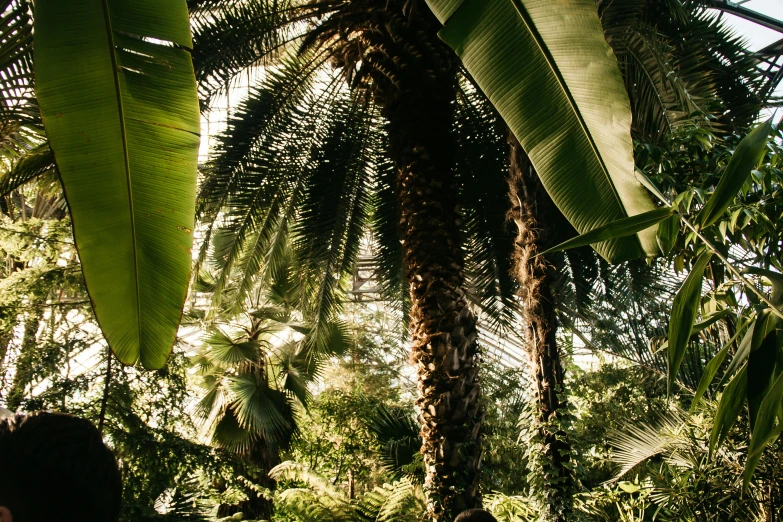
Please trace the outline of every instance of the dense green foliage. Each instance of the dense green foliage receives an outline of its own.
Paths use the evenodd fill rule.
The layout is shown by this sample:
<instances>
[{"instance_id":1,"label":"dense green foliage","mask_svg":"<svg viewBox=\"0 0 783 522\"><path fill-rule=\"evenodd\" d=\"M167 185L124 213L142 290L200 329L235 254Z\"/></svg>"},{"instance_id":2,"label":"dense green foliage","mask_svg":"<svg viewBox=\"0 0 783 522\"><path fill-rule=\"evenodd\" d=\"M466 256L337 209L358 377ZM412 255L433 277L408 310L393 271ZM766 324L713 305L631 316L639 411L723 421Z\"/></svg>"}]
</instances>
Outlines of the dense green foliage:
<instances>
[{"instance_id":1,"label":"dense green foliage","mask_svg":"<svg viewBox=\"0 0 783 522\"><path fill-rule=\"evenodd\" d=\"M378 23L377 13L350 10L358 3L309 2L305 25L276 3L271 15L259 2L230 4L216 0L188 0L195 37L194 62L203 109L227 91L230 80L263 60L266 72L233 113L203 173L194 276L174 348L165 367L151 372L117 363L102 332L87 289L71 226L82 214L66 201L60 181L71 182L45 140L32 71L32 11L25 0L6 0L2 6L0 103L0 406L19 411L58 410L89 418L99 427L120 461L125 484L122 521L196 521L269 519L281 522L426 520L427 505L420 412L437 404L415 403L418 387L406 330L410 301L401 262L399 201L390 149L388 89L395 82L381 74L394 57L366 69L325 11ZM648 2L596 2L600 19L630 95L635 162L661 200L643 224L656 223L661 259L610 266L586 247L548 256L558 277L552 285L559 347L568 378L554 391L566 406L545 420L537 416L534 379L518 341L520 301L510 269L513 240L506 222L507 129L463 67L453 73L457 95L451 120L458 219L468 292L487 347L478 358L483 410L481 484L484 506L503 522L551 520L773 520L782 517L783 352L781 250L783 131L771 122L747 129L762 102L753 95L754 64L742 47L693 2ZM558 474L542 432L566 437L568 481ZM646 227L630 222L608 225L570 245L632 235ZM351 279L368 259L376 261L369 294L350 293ZM305 39L296 57L287 52L285 26ZM185 50L138 40L148 50L185 57ZM516 361L491 348L506 336ZM170 342L145 361L143 366L158 366ZM591 38L600 33L589 1L574 2L591 10ZM579 184L565 187L587 201ZM339 41L333 50L313 44ZM558 130L539 117L537 127ZM120 48L133 59L145 54Z\"/></svg>"}]
</instances>

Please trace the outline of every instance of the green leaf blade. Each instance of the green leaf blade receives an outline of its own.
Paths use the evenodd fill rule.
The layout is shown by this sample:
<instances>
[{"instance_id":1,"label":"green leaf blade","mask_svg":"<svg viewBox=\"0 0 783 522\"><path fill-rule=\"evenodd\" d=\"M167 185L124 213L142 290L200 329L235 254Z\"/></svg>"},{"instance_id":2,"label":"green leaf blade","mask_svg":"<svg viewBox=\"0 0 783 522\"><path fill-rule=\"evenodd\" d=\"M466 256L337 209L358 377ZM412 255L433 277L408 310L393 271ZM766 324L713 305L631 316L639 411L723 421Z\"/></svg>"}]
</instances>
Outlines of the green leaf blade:
<instances>
[{"instance_id":1,"label":"green leaf blade","mask_svg":"<svg viewBox=\"0 0 783 522\"><path fill-rule=\"evenodd\" d=\"M676 243L680 228L680 221L679 216L671 216L671 217L661 222L658 227L656 235L659 247L663 255L668 255L674 247Z\"/></svg>"},{"instance_id":2,"label":"green leaf blade","mask_svg":"<svg viewBox=\"0 0 783 522\"><path fill-rule=\"evenodd\" d=\"M714 379L719 369L723 363L732 345L741 334L744 329L738 328L735 334L709 362L706 367L693 398L693 402L690 411L693 412L706 391Z\"/></svg>"},{"instance_id":3,"label":"green leaf blade","mask_svg":"<svg viewBox=\"0 0 783 522\"><path fill-rule=\"evenodd\" d=\"M747 365L748 378L747 393L750 427L754 429L758 413L762 402L774 380L776 367L777 351L777 331L775 327L777 323L777 317L765 310L755 324Z\"/></svg>"},{"instance_id":4,"label":"green leaf blade","mask_svg":"<svg viewBox=\"0 0 783 522\"><path fill-rule=\"evenodd\" d=\"M720 400L716 414L710 439L709 455L712 456L716 448L729 432L736 421L745 402L745 391L747 383L747 372L744 367L726 387Z\"/></svg>"},{"instance_id":5,"label":"green leaf blade","mask_svg":"<svg viewBox=\"0 0 783 522\"><path fill-rule=\"evenodd\" d=\"M747 135L740 143L732 156L726 169L714 192L699 213L697 220L702 228L709 226L718 220L735 198L752 171L760 161L766 149L766 142L772 126L772 117L764 123L758 126Z\"/></svg>"},{"instance_id":6,"label":"green leaf blade","mask_svg":"<svg viewBox=\"0 0 783 522\"><path fill-rule=\"evenodd\" d=\"M543 255L568 249L594 244L628 236L649 228L671 217L677 218L672 207L663 207L654 210L619 220L602 226L559 244L541 253Z\"/></svg>"},{"instance_id":7,"label":"green leaf blade","mask_svg":"<svg viewBox=\"0 0 783 522\"><path fill-rule=\"evenodd\" d=\"M544 186L558 207L580 233L655 209L652 201L635 176L630 134L631 114L629 102L616 60L604 37L594 2L590 0L571 0L555 3L545 0L466 0L460 5L449 0L429 0L429 4L445 24L439 35L456 51L473 77L520 141L536 169ZM611 263L659 253L654 230L642 230L638 234L610 240L594 248Z\"/></svg>"},{"instance_id":8,"label":"green leaf blade","mask_svg":"<svg viewBox=\"0 0 783 522\"><path fill-rule=\"evenodd\" d=\"M128 36L168 39L183 46L190 43L186 2L178 0L164 3L87 0L68 2L37 0L35 21L36 87L46 131L64 185L85 280L99 324L115 354L124 364L141 364L148 369L164 366L176 335L190 272L199 124L198 100L189 51Z\"/></svg>"},{"instance_id":9,"label":"green leaf blade","mask_svg":"<svg viewBox=\"0 0 783 522\"><path fill-rule=\"evenodd\" d=\"M696 261L693 268L675 297L673 302L668 334L668 388L671 389L683 360L698 311L702 282L704 271L712 256L711 252L704 252Z\"/></svg>"},{"instance_id":10,"label":"green leaf blade","mask_svg":"<svg viewBox=\"0 0 783 522\"><path fill-rule=\"evenodd\" d=\"M748 457L744 471L743 482L744 490L747 491L751 479L764 448L780 434L783 429L783 419L778 419L778 425L775 424L783 397L783 372L781 372L761 402L748 449Z\"/></svg>"}]
</instances>

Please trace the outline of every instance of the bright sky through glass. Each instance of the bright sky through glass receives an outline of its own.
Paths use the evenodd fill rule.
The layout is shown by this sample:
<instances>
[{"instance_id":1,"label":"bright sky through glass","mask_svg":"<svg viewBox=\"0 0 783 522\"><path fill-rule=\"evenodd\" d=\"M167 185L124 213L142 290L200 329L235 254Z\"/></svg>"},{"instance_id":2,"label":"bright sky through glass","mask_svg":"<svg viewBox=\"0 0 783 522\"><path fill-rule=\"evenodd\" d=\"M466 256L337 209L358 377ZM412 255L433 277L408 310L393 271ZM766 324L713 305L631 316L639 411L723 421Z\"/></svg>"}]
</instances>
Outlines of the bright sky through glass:
<instances>
[{"instance_id":1,"label":"bright sky through glass","mask_svg":"<svg viewBox=\"0 0 783 522\"><path fill-rule=\"evenodd\" d=\"M215 135L225 129L228 112L246 95L249 87L257 82L263 76L263 68L255 68L247 73L239 76L230 89L230 96L219 96L215 101L209 115L202 117L202 141L200 151L200 161L206 160L210 146L214 144ZM752 22L727 13L723 13L723 19L735 29L736 33L746 39L751 50L759 50L783 38L783 34ZM735 0L735 3L740 4L744 7L783 21L783 0ZM783 83L776 90L778 95L783 95Z\"/></svg>"},{"instance_id":2,"label":"bright sky through glass","mask_svg":"<svg viewBox=\"0 0 783 522\"><path fill-rule=\"evenodd\" d=\"M783 34L777 32L750 21L735 16L725 12L723 15L727 22L736 30L738 34L746 38L751 49L755 51L763 48L782 38ZM734 2L739 4L743 7L783 21L783 0L750 0L746 2Z\"/></svg>"},{"instance_id":3,"label":"bright sky through glass","mask_svg":"<svg viewBox=\"0 0 783 522\"><path fill-rule=\"evenodd\" d=\"M783 33L771 29L728 13L723 13L723 18L729 25L733 27L737 34L745 38L751 50L756 51L768 46L783 38ZM783 0L750 0L743 2L735 2L746 8L779 20L783 20ZM761 111L760 119L766 119L772 114L773 109ZM783 81L774 92L778 96L783 95Z\"/></svg>"}]
</instances>

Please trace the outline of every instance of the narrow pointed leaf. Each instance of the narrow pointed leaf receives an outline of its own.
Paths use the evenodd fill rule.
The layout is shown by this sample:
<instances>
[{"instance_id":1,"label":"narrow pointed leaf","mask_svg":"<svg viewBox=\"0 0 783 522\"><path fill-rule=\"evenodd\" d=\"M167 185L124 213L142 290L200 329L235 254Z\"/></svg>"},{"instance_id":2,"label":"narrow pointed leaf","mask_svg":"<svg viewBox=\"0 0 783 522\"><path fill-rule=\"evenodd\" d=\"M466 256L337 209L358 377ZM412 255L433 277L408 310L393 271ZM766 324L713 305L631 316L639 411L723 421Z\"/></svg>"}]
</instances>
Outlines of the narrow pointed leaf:
<instances>
[{"instance_id":1,"label":"narrow pointed leaf","mask_svg":"<svg viewBox=\"0 0 783 522\"><path fill-rule=\"evenodd\" d=\"M749 413L749 418L751 430L755 427L757 415L763 399L767 394L776 374L777 344L777 331L775 327L778 319L772 314L765 310L757 321L754 330L747 368L748 375L747 394Z\"/></svg>"},{"instance_id":2,"label":"narrow pointed leaf","mask_svg":"<svg viewBox=\"0 0 783 522\"><path fill-rule=\"evenodd\" d=\"M731 347L736 340L742 334L742 329L738 328L736 333L710 361L707 365L694 395L691 411L693 411L715 377L719 369L723 363Z\"/></svg>"},{"instance_id":3,"label":"narrow pointed leaf","mask_svg":"<svg viewBox=\"0 0 783 522\"><path fill-rule=\"evenodd\" d=\"M36 90L46 131L63 184L71 213L76 241L88 291L101 329L117 357L125 364L141 363L146 369L163 367L174 341L189 280L199 137L199 111L190 52L191 42L186 0L36 0L35 5L35 52Z\"/></svg>"},{"instance_id":4,"label":"narrow pointed leaf","mask_svg":"<svg viewBox=\"0 0 783 522\"><path fill-rule=\"evenodd\" d=\"M702 228L711 225L722 215L734 199L754 168L758 165L766 149L767 138L771 129L772 117L764 123L758 126L753 130L740 142L730 160L714 192L700 212L697 219Z\"/></svg>"},{"instance_id":5,"label":"narrow pointed leaf","mask_svg":"<svg viewBox=\"0 0 783 522\"><path fill-rule=\"evenodd\" d=\"M552 247L538 255L543 255L568 249L580 247L618 238L626 237L673 217L678 220L678 216L673 216L675 210L671 207L663 207L654 210L619 220L602 226Z\"/></svg>"},{"instance_id":6,"label":"narrow pointed leaf","mask_svg":"<svg viewBox=\"0 0 783 522\"><path fill-rule=\"evenodd\" d=\"M655 209L651 199L635 176L631 135L631 108L616 58L605 39L594 0L587 0L427 0L428 5L444 25L440 37L456 51L467 69L519 140L532 162L550 196L580 234L610 223ZM610 263L659 253L654 229L644 229L636 234L615 238L594 246Z\"/></svg>"},{"instance_id":7,"label":"narrow pointed leaf","mask_svg":"<svg viewBox=\"0 0 783 522\"><path fill-rule=\"evenodd\" d=\"M757 318L752 321L743 338L738 348L721 379L718 385L719 388L726 382L744 365L748 358L753 347L754 337L759 338L756 332L759 325L765 323L765 319L763 316Z\"/></svg>"},{"instance_id":8,"label":"narrow pointed leaf","mask_svg":"<svg viewBox=\"0 0 783 522\"><path fill-rule=\"evenodd\" d=\"M712 314L702 321L695 323L692 329L691 336L693 336L702 331L708 328L714 324L721 319L733 314L735 312L731 309L725 309L718 312Z\"/></svg>"},{"instance_id":9,"label":"narrow pointed leaf","mask_svg":"<svg viewBox=\"0 0 783 522\"><path fill-rule=\"evenodd\" d=\"M713 254L705 251L696 261L690 273L675 297L673 302L668 334L668 383L669 391L674 382L685 354L699 306L704 271Z\"/></svg>"},{"instance_id":10,"label":"narrow pointed leaf","mask_svg":"<svg viewBox=\"0 0 783 522\"><path fill-rule=\"evenodd\" d=\"M679 216L674 215L663 221L659 224L656 235L659 247L663 255L667 255L674 247L676 243L680 228L680 221Z\"/></svg>"},{"instance_id":11,"label":"narrow pointed leaf","mask_svg":"<svg viewBox=\"0 0 783 522\"><path fill-rule=\"evenodd\" d=\"M772 286L772 290L770 298L771 302L779 308L783 303L783 274L758 267L749 267L744 270L744 273L747 273L765 277L769 280Z\"/></svg>"},{"instance_id":12,"label":"narrow pointed leaf","mask_svg":"<svg viewBox=\"0 0 783 522\"><path fill-rule=\"evenodd\" d=\"M716 415L710 439L710 446L709 453L711 457L716 447L726 436L735 422L745 401L745 394L747 379L747 373L745 367L741 372L736 375L725 389L721 398Z\"/></svg>"},{"instance_id":13,"label":"narrow pointed leaf","mask_svg":"<svg viewBox=\"0 0 783 522\"><path fill-rule=\"evenodd\" d=\"M775 426L775 419L777 418L783 396L783 373L781 373L770 388L760 405L748 450L748 457L744 473L744 490L747 490L751 478L765 446L771 442L781 431L783 424L783 419L779 419L779 424Z\"/></svg>"}]
</instances>

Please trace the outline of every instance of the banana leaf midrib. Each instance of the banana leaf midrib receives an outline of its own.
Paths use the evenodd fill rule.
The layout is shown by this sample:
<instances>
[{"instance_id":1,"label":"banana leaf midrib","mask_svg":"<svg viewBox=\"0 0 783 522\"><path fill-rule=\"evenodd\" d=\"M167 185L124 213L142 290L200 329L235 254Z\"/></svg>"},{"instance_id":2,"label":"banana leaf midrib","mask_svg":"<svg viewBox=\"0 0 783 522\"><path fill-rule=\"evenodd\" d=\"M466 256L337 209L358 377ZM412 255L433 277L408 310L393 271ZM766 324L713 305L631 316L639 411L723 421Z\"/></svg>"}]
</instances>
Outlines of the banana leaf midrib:
<instances>
[{"instance_id":1,"label":"banana leaf midrib","mask_svg":"<svg viewBox=\"0 0 783 522\"><path fill-rule=\"evenodd\" d=\"M111 15L109 9L109 0L102 0L101 3L103 11L105 26L112 66L112 72L117 100L119 123L121 131L125 170L128 195L129 215L132 241L134 272L135 270L134 285L136 300L136 319L139 326L136 330L138 341L138 346L141 346L141 327L142 322L141 311L140 279L138 257L138 241L137 237L130 168L127 130L125 123L125 111L123 103L122 87L119 76L119 66L116 54L117 50L114 38L114 30L112 26Z\"/></svg>"}]
</instances>

